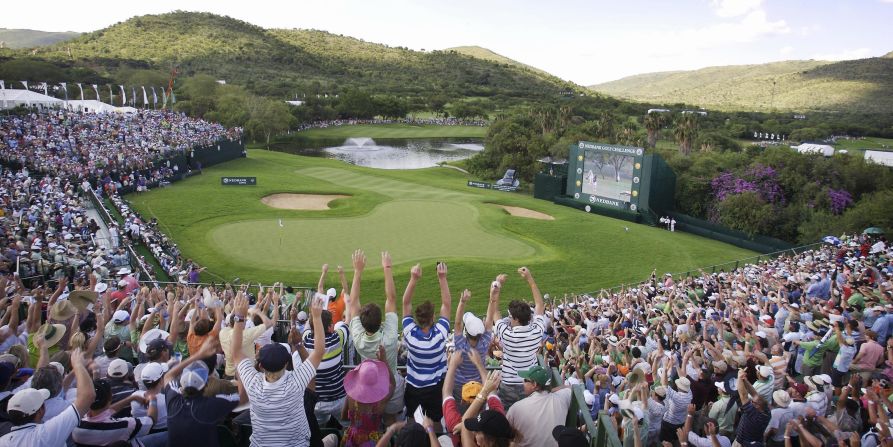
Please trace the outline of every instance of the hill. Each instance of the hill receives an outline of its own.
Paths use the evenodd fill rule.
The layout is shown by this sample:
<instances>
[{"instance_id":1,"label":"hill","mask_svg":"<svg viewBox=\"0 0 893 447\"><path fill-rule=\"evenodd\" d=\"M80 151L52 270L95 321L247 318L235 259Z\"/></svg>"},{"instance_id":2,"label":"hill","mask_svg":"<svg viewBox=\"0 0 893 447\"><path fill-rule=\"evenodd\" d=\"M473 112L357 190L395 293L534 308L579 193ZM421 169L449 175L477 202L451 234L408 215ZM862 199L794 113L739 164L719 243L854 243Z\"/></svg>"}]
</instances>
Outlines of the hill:
<instances>
[{"instance_id":1,"label":"hill","mask_svg":"<svg viewBox=\"0 0 893 447\"><path fill-rule=\"evenodd\" d=\"M452 51L479 59L512 66L527 70L546 77L557 79L555 76L541 69L525 64L502 55L480 46L460 46L445 49L444 51Z\"/></svg>"},{"instance_id":2,"label":"hill","mask_svg":"<svg viewBox=\"0 0 893 447\"><path fill-rule=\"evenodd\" d=\"M889 54L884 57L835 62L810 60L804 61L787 61L753 65L710 67L699 70L642 74L588 87L594 91L631 100L663 104L684 103L707 108L726 110L742 109L762 111L779 110L804 111L854 111L874 113L886 113L893 109L893 57Z\"/></svg>"},{"instance_id":3,"label":"hill","mask_svg":"<svg viewBox=\"0 0 893 447\"><path fill-rule=\"evenodd\" d=\"M81 33L73 32L51 32L23 29L10 29L0 28L0 48L8 48L17 49L38 47L45 46L77 37Z\"/></svg>"},{"instance_id":4,"label":"hill","mask_svg":"<svg viewBox=\"0 0 893 447\"><path fill-rule=\"evenodd\" d=\"M421 52L378 44L316 30L265 29L236 19L212 14L176 11L168 14L140 16L41 50L36 56L49 61L89 67L112 79L122 69L148 69L165 73L175 64L184 76L201 73L244 85L259 94L282 97L296 94L331 93L359 87L373 94L429 95L435 92L452 97L485 96L533 97L554 95L569 86L555 78L547 78L517 66L496 63L449 51ZM21 51L16 57L29 56Z\"/></svg>"}]
</instances>

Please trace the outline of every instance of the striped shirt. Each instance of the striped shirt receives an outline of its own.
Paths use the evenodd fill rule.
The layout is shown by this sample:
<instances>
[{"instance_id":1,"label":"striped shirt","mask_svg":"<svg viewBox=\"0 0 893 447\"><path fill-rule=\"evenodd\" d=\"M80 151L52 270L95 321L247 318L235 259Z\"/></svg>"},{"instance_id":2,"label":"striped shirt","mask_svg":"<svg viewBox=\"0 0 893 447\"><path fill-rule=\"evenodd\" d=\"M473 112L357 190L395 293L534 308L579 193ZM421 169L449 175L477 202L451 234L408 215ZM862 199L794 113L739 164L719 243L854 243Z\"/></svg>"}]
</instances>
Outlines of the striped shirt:
<instances>
[{"instance_id":1,"label":"striped shirt","mask_svg":"<svg viewBox=\"0 0 893 447\"><path fill-rule=\"evenodd\" d=\"M446 355L446 344L448 335L450 331L450 321L440 316L431 329L426 333L417 325L412 316L405 316L403 320L403 331L404 341L408 349L407 362L407 373L406 382L416 388L422 388L437 385L447 370Z\"/></svg>"},{"instance_id":2,"label":"striped shirt","mask_svg":"<svg viewBox=\"0 0 893 447\"><path fill-rule=\"evenodd\" d=\"M124 418L113 418L111 409L94 416L85 415L79 425L73 430L71 438L76 443L80 445L106 445L121 441L132 441L139 437L148 435L153 426L153 421L150 417Z\"/></svg>"},{"instance_id":3,"label":"striped shirt","mask_svg":"<svg viewBox=\"0 0 893 447\"><path fill-rule=\"evenodd\" d=\"M458 334L454 335L454 341L456 352L467 352L473 349L479 353L481 359L486 359L488 355L488 350L493 336L492 332L487 331L480 335L476 346L472 347L464 334ZM463 385L471 381L477 381L483 383L485 378L480 377L480 373L472 361L466 356L463 361L459 366L456 372L455 385Z\"/></svg>"},{"instance_id":4,"label":"striped shirt","mask_svg":"<svg viewBox=\"0 0 893 447\"><path fill-rule=\"evenodd\" d=\"M243 359L237 366L237 371L250 401L252 432L250 439L250 446L276 446L283 445L302 447L309 446L311 435L303 403L304 392L308 384L316 376L316 371L309 359L302 363L298 353L293 353L292 360L296 367L294 371L288 371L275 382L266 382L264 374L255 370L252 359Z\"/></svg>"},{"instance_id":5,"label":"striped shirt","mask_svg":"<svg viewBox=\"0 0 893 447\"><path fill-rule=\"evenodd\" d=\"M319 402L330 402L339 400L346 395L343 384L345 373L343 366L344 350L349 338L348 326L343 322L337 322L334 327L334 331L325 337L325 353L317 370L316 381L316 391ZM303 344L309 353L313 353L314 341L312 331L306 330L303 336Z\"/></svg>"},{"instance_id":6,"label":"striped shirt","mask_svg":"<svg viewBox=\"0 0 893 447\"><path fill-rule=\"evenodd\" d=\"M540 346L547 322L543 315L534 315L531 323L525 326L511 326L511 320L507 317L497 322L495 332L501 342L503 350L502 375L502 383L510 385L518 385L523 384L523 380L518 375L518 371L524 371L537 364L537 352Z\"/></svg>"},{"instance_id":7,"label":"striped shirt","mask_svg":"<svg viewBox=\"0 0 893 447\"><path fill-rule=\"evenodd\" d=\"M679 425L684 423L687 415L688 407L692 400L692 396L691 392L682 393L675 390L668 386L666 389L667 394L665 402L667 407L663 420L671 424Z\"/></svg>"}]
</instances>

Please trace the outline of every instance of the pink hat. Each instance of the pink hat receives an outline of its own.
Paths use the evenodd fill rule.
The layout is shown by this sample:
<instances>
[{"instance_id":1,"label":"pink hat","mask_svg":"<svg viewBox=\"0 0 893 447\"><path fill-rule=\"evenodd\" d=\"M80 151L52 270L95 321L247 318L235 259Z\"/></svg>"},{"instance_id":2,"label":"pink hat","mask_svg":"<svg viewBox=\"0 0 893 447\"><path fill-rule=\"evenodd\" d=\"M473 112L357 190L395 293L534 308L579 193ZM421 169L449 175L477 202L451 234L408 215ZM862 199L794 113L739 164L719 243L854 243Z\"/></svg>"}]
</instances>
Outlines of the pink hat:
<instances>
[{"instance_id":1,"label":"pink hat","mask_svg":"<svg viewBox=\"0 0 893 447\"><path fill-rule=\"evenodd\" d=\"M344 387L348 396L357 402L369 404L379 402L388 396L390 380L388 366L383 362L378 360L368 359L362 362L354 369L348 372L344 379Z\"/></svg>"}]
</instances>

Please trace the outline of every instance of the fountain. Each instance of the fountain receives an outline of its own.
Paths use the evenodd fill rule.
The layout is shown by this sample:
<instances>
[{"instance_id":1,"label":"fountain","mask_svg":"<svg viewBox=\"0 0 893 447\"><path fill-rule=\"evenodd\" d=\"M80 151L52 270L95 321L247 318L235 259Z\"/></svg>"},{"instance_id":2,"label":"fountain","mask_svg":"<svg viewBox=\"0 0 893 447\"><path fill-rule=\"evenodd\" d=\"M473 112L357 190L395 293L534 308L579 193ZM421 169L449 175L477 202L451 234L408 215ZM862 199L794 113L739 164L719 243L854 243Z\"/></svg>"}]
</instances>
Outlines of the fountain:
<instances>
[{"instance_id":1,"label":"fountain","mask_svg":"<svg viewBox=\"0 0 893 447\"><path fill-rule=\"evenodd\" d=\"M343 146L350 147L358 147L371 146L375 146L375 142L372 138L366 137L357 137L355 138L349 138L345 140Z\"/></svg>"}]
</instances>

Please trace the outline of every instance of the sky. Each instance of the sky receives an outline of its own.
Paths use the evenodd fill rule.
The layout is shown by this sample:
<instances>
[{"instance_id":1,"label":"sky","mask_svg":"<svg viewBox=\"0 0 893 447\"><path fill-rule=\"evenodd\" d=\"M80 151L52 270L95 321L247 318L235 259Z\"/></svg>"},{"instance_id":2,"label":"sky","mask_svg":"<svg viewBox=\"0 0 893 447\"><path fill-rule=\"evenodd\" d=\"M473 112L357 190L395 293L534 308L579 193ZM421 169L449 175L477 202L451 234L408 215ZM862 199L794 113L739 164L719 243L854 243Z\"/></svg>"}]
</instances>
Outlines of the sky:
<instances>
[{"instance_id":1,"label":"sky","mask_svg":"<svg viewBox=\"0 0 893 447\"><path fill-rule=\"evenodd\" d=\"M266 28L311 28L359 38L366 41L427 51L465 45L481 46L581 85L591 85L641 73L696 69L710 66L752 64L795 59L841 60L880 56L893 50L893 0L554 0L550 1L534 0L436 0L334 0L320 1L254 0L248 1L214 0L93 1L72 6L70 2L43 0L38 8L6 7L0 18L0 28L19 28L49 31L94 31L138 15L166 13L174 10L201 11L230 16Z\"/></svg>"}]
</instances>

